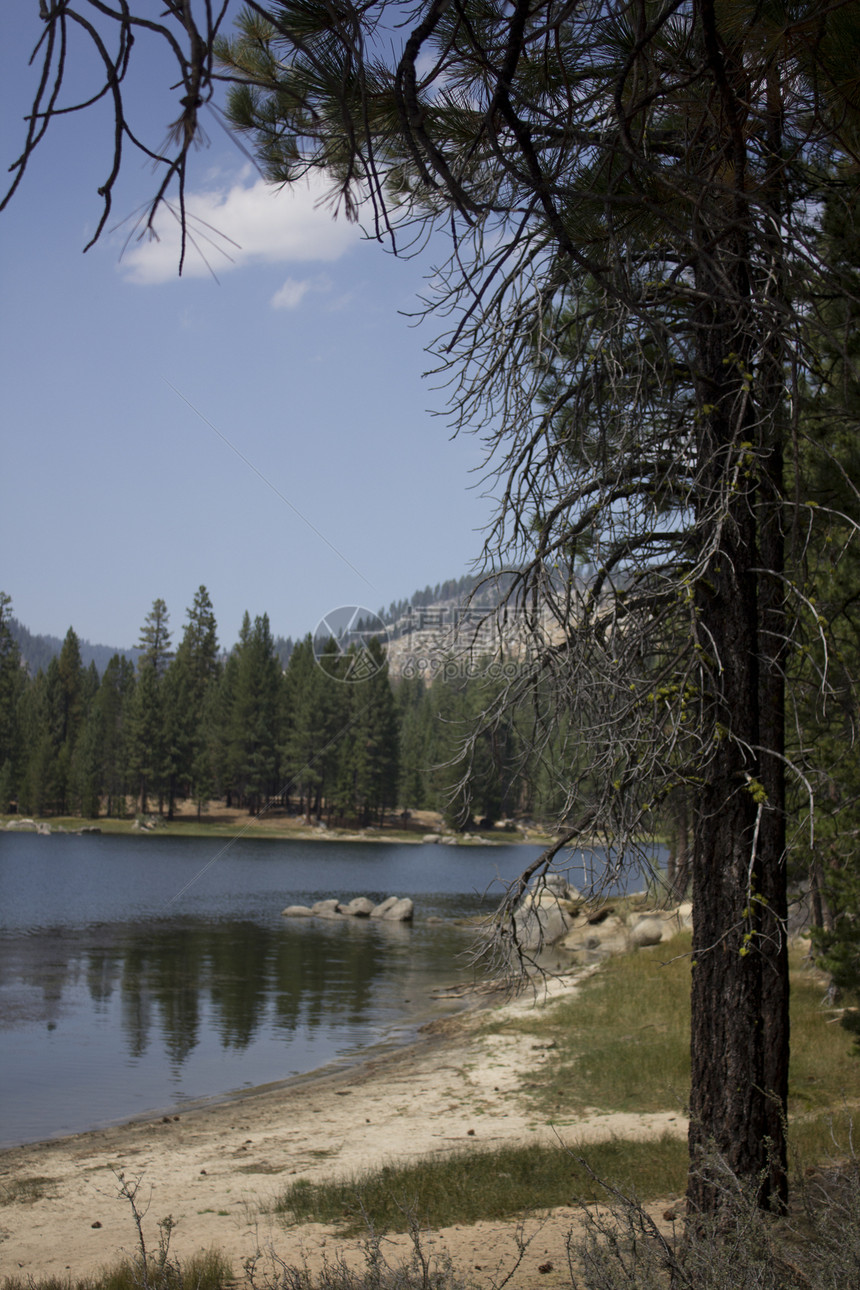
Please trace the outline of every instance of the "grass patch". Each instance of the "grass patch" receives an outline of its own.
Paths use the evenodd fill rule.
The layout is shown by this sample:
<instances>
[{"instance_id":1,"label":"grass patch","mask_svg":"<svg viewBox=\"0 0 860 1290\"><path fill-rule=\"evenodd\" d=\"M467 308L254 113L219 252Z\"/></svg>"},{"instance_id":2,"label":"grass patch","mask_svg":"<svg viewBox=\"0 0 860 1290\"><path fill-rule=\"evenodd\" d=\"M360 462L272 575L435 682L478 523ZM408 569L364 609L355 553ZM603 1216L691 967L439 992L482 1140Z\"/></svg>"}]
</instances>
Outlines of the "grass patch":
<instances>
[{"instance_id":1,"label":"grass patch","mask_svg":"<svg viewBox=\"0 0 860 1290\"><path fill-rule=\"evenodd\" d=\"M797 1172L812 1171L816 1166L841 1164L852 1157L852 1141L856 1150L854 1123L857 1115L849 1109L838 1109L832 1110L822 1110L817 1112L790 1116L788 1130L789 1153Z\"/></svg>"},{"instance_id":2,"label":"grass patch","mask_svg":"<svg viewBox=\"0 0 860 1290\"><path fill-rule=\"evenodd\" d=\"M119 818L102 816L93 819L80 817L0 815L0 830L9 822L17 822L24 817L48 824L53 832L78 833L83 828L95 827L103 834L207 837L215 839L235 838L240 832L243 837L260 837L268 839L336 841L345 834L354 839L360 826L328 829L323 833L295 817L269 816L253 817L243 813L223 819L216 810L211 815L205 814L199 819L193 814L175 816L173 820L153 815L156 827L139 832L133 830L135 812ZM370 842L386 841L412 843L421 842L418 832L386 827L360 839ZM509 839L514 842L523 841L519 834Z\"/></svg>"},{"instance_id":3,"label":"grass patch","mask_svg":"<svg viewBox=\"0 0 860 1290\"><path fill-rule=\"evenodd\" d=\"M433 1157L322 1183L299 1180L289 1186L273 1207L290 1223L313 1221L337 1225L345 1235L364 1231L369 1221L377 1231L407 1231L414 1220L430 1229L509 1217L527 1212L593 1201L603 1194L575 1158L581 1154L598 1176L644 1199L684 1190L687 1162L686 1142L666 1135L658 1140L632 1143L618 1140L567 1149L559 1145L504 1146L489 1150L460 1151L442 1158Z\"/></svg>"},{"instance_id":4,"label":"grass patch","mask_svg":"<svg viewBox=\"0 0 860 1290\"><path fill-rule=\"evenodd\" d=\"M172 1261L164 1268L150 1266L147 1279L150 1290L226 1290L234 1283L232 1264L216 1250L189 1257L181 1266ZM0 1283L0 1290L140 1290L143 1284L139 1260L129 1258L91 1277L79 1278L52 1276L40 1278L28 1277L5 1277Z\"/></svg>"},{"instance_id":5,"label":"grass patch","mask_svg":"<svg viewBox=\"0 0 860 1290\"><path fill-rule=\"evenodd\" d=\"M825 987L819 974L804 963L805 948L796 945L792 950L791 1011L791 1056L789 1072L789 1106L788 1139L792 1157L801 1168L810 1168L823 1162L845 1160L851 1152L852 1121L857 1121L860 1108L860 1062L855 1052L851 1035L836 1022L823 1003Z\"/></svg>"},{"instance_id":6,"label":"grass patch","mask_svg":"<svg viewBox=\"0 0 860 1290\"><path fill-rule=\"evenodd\" d=\"M0 1181L0 1205L7 1205L17 1203L32 1203L45 1197L55 1182L53 1178L42 1176L30 1176Z\"/></svg>"},{"instance_id":7,"label":"grass patch","mask_svg":"<svg viewBox=\"0 0 860 1290\"><path fill-rule=\"evenodd\" d=\"M820 974L804 964L805 947L801 945L792 948L791 1021L790 1103L797 1111L839 1107L847 1097L856 1099L860 1088L860 1061L853 1050L853 1036L834 1020L834 1014L828 1011L823 1001L826 986Z\"/></svg>"},{"instance_id":8,"label":"grass patch","mask_svg":"<svg viewBox=\"0 0 860 1290\"><path fill-rule=\"evenodd\" d=\"M570 997L501 1025L498 1029L533 1035L537 1044L553 1043L549 1058L525 1090L537 1110L552 1120L593 1108L605 1111L651 1112L682 1107L687 1099L690 1075L689 1045L690 1023L689 934L660 945L610 959Z\"/></svg>"},{"instance_id":9,"label":"grass patch","mask_svg":"<svg viewBox=\"0 0 860 1290\"><path fill-rule=\"evenodd\" d=\"M522 1091L542 1117L557 1121L592 1107L605 1112L675 1110L686 1105L689 1087L690 978L688 933L663 944L609 960L570 997L516 1019L494 1025L491 1016L487 1031L528 1033L549 1057ZM849 1035L823 1007L824 986L818 973L806 963L803 943L791 948L791 1049L788 1132L804 1163L814 1163L833 1151L831 1119L859 1109L860 1064Z\"/></svg>"}]
</instances>

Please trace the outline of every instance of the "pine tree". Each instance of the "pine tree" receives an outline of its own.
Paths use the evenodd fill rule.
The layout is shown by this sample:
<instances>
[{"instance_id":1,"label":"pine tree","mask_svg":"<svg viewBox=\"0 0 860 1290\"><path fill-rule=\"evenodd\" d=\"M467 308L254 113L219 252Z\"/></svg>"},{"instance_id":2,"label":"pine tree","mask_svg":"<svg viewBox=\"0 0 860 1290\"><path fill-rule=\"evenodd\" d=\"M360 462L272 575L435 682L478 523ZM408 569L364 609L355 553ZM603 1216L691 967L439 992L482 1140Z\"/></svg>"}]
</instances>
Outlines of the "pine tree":
<instances>
[{"instance_id":1,"label":"pine tree","mask_svg":"<svg viewBox=\"0 0 860 1290\"><path fill-rule=\"evenodd\" d=\"M22 667L19 647L11 634L10 623L12 600L5 592L0 592L0 813L8 811L17 794L22 774L22 749L19 707L25 686L25 674Z\"/></svg>"},{"instance_id":2,"label":"pine tree","mask_svg":"<svg viewBox=\"0 0 860 1290\"><path fill-rule=\"evenodd\" d=\"M164 794L168 779L170 739L163 681L171 656L168 612L164 600L156 599L142 627L139 640L138 677L129 709L127 746L130 769L136 780L140 813L146 814L149 796L154 792L158 794L159 810L163 809Z\"/></svg>"},{"instance_id":3,"label":"pine tree","mask_svg":"<svg viewBox=\"0 0 860 1290\"><path fill-rule=\"evenodd\" d=\"M405 809L424 810L429 803L426 779L430 763L429 746L431 737L427 688L421 676L400 677L394 692L398 713L400 755L399 799Z\"/></svg>"},{"instance_id":4,"label":"pine tree","mask_svg":"<svg viewBox=\"0 0 860 1290\"><path fill-rule=\"evenodd\" d=\"M55 746L52 738L48 689L48 676L40 669L34 679L27 685L19 706L22 755L22 771L19 789L19 811L24 814L43 815L53 810L57 795L57 772Z\"/></svg>"},{"instance_id":5,"label":"pine tree","mask_svg":"<svg viewBox=\"0 0 860 1290\"><path fill-rule=\"evenodd\" d=\"M329 716L332 687L338 683L328 680L316 663L313 638L309 635L294 645L284 677L284 713L283 766L291 795L297 795L307 823L319 812L324 791L330 796L335 789L338 774L332 775L332 761L327 748L331 735Z\"/></svg>"},{"instance_id":6,"label":"pine tree","mask_svg":"<svg viewBox=\"0 0 860 1290\"><path fill-rule=\"evenodd\" d=\"M178 783L183 796L191 796L196 801L199 815L213 784L213 773L209 758L210 744L204 714L208 709L209 691L216 687L220 674L216 621L207 589L201 585L188 612L188 619L181 642L165 677L165 694L169 732L169 771L171 782L171 803Z\"/></svg>"},{"instance_id":7,"label":"pine tree","mask_svg":"<svg viewBox=\"0 0 860 1290\"><path fill-rule=\"evenodd\" d=\"M233 653L234 664L230 671L230 709L227 719L228 741L228 771L231 786L252 815L257 813L270 797L279 793L280 697L281 675L267 615L257 616L252 627L247 611L244 617L239 641Z\"/></svg>"},{"instance_id":8,"label":"pine tree","mask_svg":"<svg viewBox=\"0 0 860 1290\"><path fill-rule=\"evenodd\" d=\"M106 667L94 705L101 741L101 791L105 796L106 815L121 817L126 814L126 799L130 785L129 764L129 741L132 703L135 687L135 671L131 661L115 653Z\"/></svg>"},{"instance_id":9,"label":"pine tree","mask_svg":"<svg viewBox=\"0 0 860 1290\"><path fill-rule=\"evenodd\" d=\"M71 778L75 810L85 817L95 819L100 815L103 769L103 737L102 724L96 700L100 685L96 664L92 662L84 672L81 688L81 710L83 715L79 734L76 740L71 763Z\"/></svg>"},{"instance_id":10,"label":"pine tree","mask_svg":"<svg viewBox=\"0 0 860 1290\"><path fill-rule=\"evenodd\" d=\"M137 679L129 708L127 734L127 744L129 767L135 783L140 814L147 814L150 794L156 793L162 802L166 756L165 722L162 704L162 691L154 665L143 656L140 661Z\"/></svg>"},{"instance_id":11,"label":"pine tree","mask_svg":"<svg viewBox=\"0 0 860 1290\"><path fill-rule=\"evenodd\" d=\"M50 661L46 676L49 729L53 764L52 777L55 795L52 808L61 813L76 809L79 804L76 800L73 763L77 744L84 722L86 698L86 677L81 658L79 640L70 626L58 656Z\"/></svg>"},{"instance_id":12,"label":"pine tree","mask_svg":"<svg viewBox=\"0 0 860 1290\"><path fill-rule=\"evenodd\" d=\"M363 826L375 821L383 825L386 810L396 806L399 768L399 736L396 705L389 678L388 666L382 646L377 639L371 638L365 647L373 665L365 679L349 686L353 707L353 712L346 743L350 750L353 807Z\"/></svg>"},{"instance_id":13,"label":"pine tree","mask_svg":"<svg viewBox=\"0 0 860 1290\"><path fill-rule=\"evenodd\" d=\"M153 667L157 679L161 679L165 673L172 657L171 644L171 636L169 628L169 615L165 602L157 597L141 629L138 646L147 662Z\"/></svg>"},{"instance_id":14,"label":"pine tree","mask_svg":"<svg viewBox=\"0 0 860 1290\"><path fill-rule=\"evenodd\" d=\"M805 647L793 660L799 704L790 753L793 760L802 760L806 748L815 747L817 765L815 827L811 830L807 799L796 792L793 797L796 832L792 860L795 877L808 880L813 922L813 944L820 962L832 975L833 985L849 1005L860 1001L860 762L857 752L860 721L860 552L852 537L860 526L860 182L851 173L842 176L846 200L827 203L822 230L831 255L842 265L852 288L837 297L822 294L818 306L828 317L831 341L822 345L817 380L806 414L808 440L800 463L812 506L831 517L827 532L813 531L805 552ZM851 1006L843 1013L843 1023L860 1037L858 1013ZM828 702L822 701L820 677L829 677Z\"/></svg>"}]
</instances>

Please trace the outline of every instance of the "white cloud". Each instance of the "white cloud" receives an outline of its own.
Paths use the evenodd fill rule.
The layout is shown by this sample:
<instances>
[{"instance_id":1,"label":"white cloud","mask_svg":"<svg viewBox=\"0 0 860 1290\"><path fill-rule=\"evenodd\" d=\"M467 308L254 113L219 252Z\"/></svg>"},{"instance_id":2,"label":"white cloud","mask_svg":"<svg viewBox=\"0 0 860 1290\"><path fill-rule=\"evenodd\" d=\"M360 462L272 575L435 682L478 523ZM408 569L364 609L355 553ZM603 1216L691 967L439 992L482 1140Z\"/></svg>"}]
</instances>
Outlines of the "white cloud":
<instances>
[{"instance_id":1,"label":"white cloud","mask_svg":"<svg viewBox=\"0 0 860 1290\"><path fill-rule=\"evenodd\" d=\"M293 262L332 261L341 256L362 237L359 229L342 218L334 219L329 208L319 204L326 194L326 184L318 180L281 190L259 178L249 186L240 181L228 187L187 194L189 238L183 276L207 276L212 270L218 275L254 262ZM156 284L176 278L180 251L180 231L177 217L164 210L157 221L158 239L132 240L120 263L127 280L136 284ZM300 298L290 302L285 298L278 307L294 307Z\"/></svg>"},{"instance_id":2,"label":"white cloud","mask_svg":"<svg viewBox=\"0 0 860 1290\"><path fill-rule=\"evenodd\" d=\"M299 305L311 286L309 281L297 281L291 278L287 278L281 287L271 299L271 306L276 309L293 309Z\"/></svg>"}]
</instances>

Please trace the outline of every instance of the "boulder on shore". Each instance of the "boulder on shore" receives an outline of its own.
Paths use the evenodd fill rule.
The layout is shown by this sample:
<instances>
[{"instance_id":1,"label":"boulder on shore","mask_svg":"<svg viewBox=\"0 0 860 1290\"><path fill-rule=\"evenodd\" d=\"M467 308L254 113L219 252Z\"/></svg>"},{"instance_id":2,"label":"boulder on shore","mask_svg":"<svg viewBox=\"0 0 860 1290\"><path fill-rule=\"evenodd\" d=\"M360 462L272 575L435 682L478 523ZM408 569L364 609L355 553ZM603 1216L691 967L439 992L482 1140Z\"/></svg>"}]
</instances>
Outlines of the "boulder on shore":
<instances>
[{"instance_id":1,"label":"boulder on shore","mask_svg":"<svg viewBox=\"0 0 860 1290\"><path fill-rule=\"evenodd\" d=\"M43 821L38 822L31 818L27 817L15 817L9 820L5 826L6 830L13 831L30 831L44 835L50 835L51 831L51 825Z\"/></svg>"},{"instance_id":2,"label":"boulder on shore","mask_svg":"<svg viewBox=\"0 0 860 1290\"><path fill-rule=\"evenodd\" d=\"M591 910L587 908L578 913L561 942L560 949L579 955L583 962L592 962L633 949L656 945L671 938L680 931L691 926L691 905L686 903L673 909L657 909L642 912L630 926L610 909Z\"/></svg>"},{"instance_id":3,"label":"boulder on shore","mask_svg":"<svg viewBox=\"0 0 860 1290\"><path fill-rule=\"evenodd\" d=\"M514 916L518 942L523 949L532 951L553 945L564 937L570 926L571 920L570 914L558 905L553 906L543 902L529 908L519 909Z\"/></svg>"},{"instance_id":4,"label":"boulder on shore","mask_svg":"<svg viewBox=\"0 0 860 1290\"><path fill-rule=\"evenodd\" d=\"M539 876L523 897L514 916L518 941L523 948L530 951L553 945L564 937L573 923L575 903L579 898L579 892L570 885L564 875L551 873Z\"/></svg>"},{"instance_id":5,"label":"boulder on shore","mask_svg":"<svg viewBox=\"0 0 860 1290\"><path fill-rule=\"evenodd\" d=\"M646 917L640 919L630 931L630 944L635 947L644 947L659 944L664 935L664 922L657 917Z\"/></svg>"},{"instance_id":6,"label":"boulder on shore","mask_svg":"<svg viewBox=\"0 0 860 1290\"><path fill-rule=\"evenodd\" d=\"M586 911L578 915L561 942L561 948L568 952L581 955L585 962L594 962L614 954L626 952L630 948L629 933L624 921L618 916L609 914L598 922L594 921L593 914Z\"/></svg>"}]
</instances>

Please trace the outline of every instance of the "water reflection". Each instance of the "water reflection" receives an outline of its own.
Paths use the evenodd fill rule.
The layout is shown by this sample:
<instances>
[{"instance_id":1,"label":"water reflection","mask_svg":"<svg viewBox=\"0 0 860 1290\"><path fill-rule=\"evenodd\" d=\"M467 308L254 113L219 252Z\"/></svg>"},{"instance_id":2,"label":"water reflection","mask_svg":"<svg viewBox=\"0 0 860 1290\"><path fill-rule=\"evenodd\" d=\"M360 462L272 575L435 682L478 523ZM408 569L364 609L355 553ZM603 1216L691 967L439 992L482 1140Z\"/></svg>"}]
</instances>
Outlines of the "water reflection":
<instances>
[{"instance_id":1,"label":"water reflection","mask_svg":"<svg viewBox=\"0 0 860 1290\"><path fill-rule=\"evenodd\" d=\"M426 937L391 926L303 924L268 927L249 920L211 922L184 920L141 927L101 927L99 943L84 947L82 933L57 930L48 938L1 938L0 943L0 984L25 986L30 997L23 1020L43 1025L59 1022L73 1001L70 996L83 985L95 1015L106 1015L115 992L119 990L121 1026L129 1054L142 1056L156 1035L162 1039L173 1068L180 1067L197 1044L204 1015L226 1049L247 1049L265 1024L289 1035L300 1027L312 1030L337 1018L360 1024L374 1007L382 982L393 986L399 974L399 956L410 940L426 950ZM462 937L450 928L436 927L435 938L459 948ZM411 975L440 970L437 952L430 963L412 962ZM4 1009L8 1025L15 1015Z\"/></svg>"}]
</instances>

